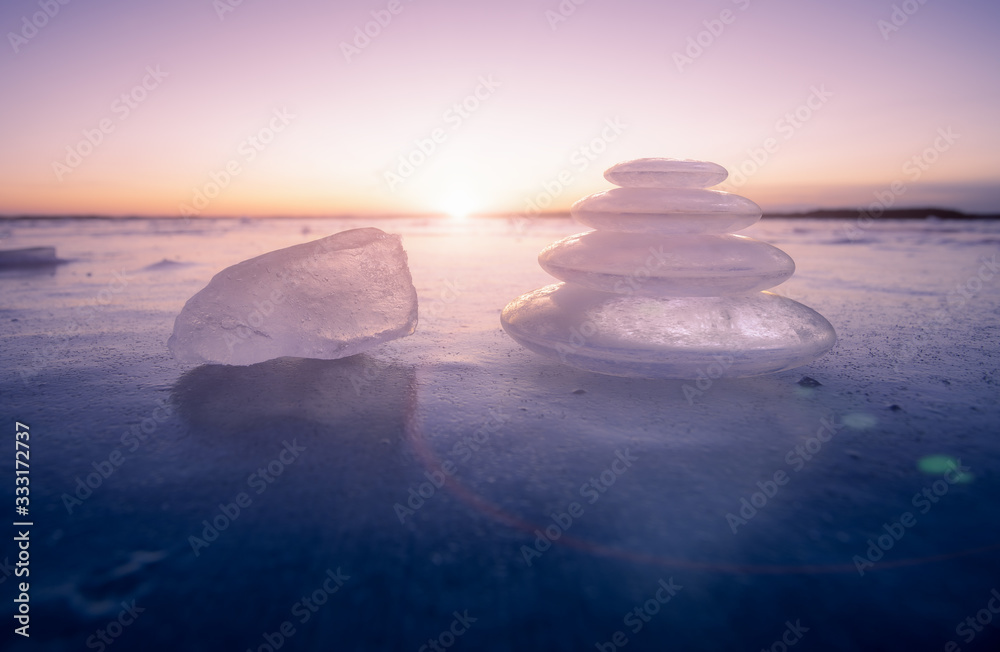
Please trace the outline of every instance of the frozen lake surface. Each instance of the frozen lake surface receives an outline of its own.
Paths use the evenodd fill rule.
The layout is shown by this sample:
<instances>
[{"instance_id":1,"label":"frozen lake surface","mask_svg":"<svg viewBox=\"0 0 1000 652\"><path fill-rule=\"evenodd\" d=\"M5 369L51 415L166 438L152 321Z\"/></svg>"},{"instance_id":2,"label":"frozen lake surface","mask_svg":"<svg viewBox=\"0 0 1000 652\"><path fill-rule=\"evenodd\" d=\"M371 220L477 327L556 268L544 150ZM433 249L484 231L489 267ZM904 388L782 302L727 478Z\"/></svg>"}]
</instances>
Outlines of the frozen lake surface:
<instances>
[{"instance_id":1,"label":"frozen lake surface","mask_svg":"<svg viewBox=\"0 0 1000 652\"><path fill-rule=\"evenodd\" d=\"M1000 222L877 221L864 230L845 220L766 220L742 232L790 253L798 271L774 291L813 307L835 326L840 340L830 354L803 368L762 377L733 380L649 381L596 375L559 365L518 347L499 327L500 309L515 296L553 281L535 262L543 246L584 228L567 220L346 220L88 220L0 222L0 249L54 246L65 264L0 270L0 404L11 443L17 421L31 426L31 641L16 637L8 614L0 646L12 650L270 650L418 650L429 643L456 650L760 650L795 639L803 650L942 650L952 640L964 649L1000 649L1000 616L986 609L1000 578L1000 287ZM165 344L184 302L228 264L361 225L401 234L421 306L416 334L341 361L282 359L245 367L179 365ZM9 615L15 592L13 528L7 524L0 579ZM8 506L14 503L14 471L0 479Z\"/></svg>"}]
</instances>

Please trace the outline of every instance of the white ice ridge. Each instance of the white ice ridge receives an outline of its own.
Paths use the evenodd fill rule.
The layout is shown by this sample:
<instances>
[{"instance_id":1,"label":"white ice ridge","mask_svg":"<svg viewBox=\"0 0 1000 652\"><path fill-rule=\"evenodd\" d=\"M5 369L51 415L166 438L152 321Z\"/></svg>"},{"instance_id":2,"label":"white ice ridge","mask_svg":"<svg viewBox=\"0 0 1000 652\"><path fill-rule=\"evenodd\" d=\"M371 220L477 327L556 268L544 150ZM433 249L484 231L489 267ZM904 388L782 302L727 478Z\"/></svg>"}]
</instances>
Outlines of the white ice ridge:
<instances>
[{"instance_id":1,"label":"white ice ridge","mask_svg":"<svg viewBox=\"0 0 1000 652\"><path fill-rule=\"evenodd\" d=\"M417 324L417 298L400 238L375 228L360 228L260 255L220 271L205 288L189 299L176 319L168 346L176 358L184 362L248 365L283 356L326 359L336 359L360 353L386 341L412 334Z\"/></svg>"},{"instance_id":2,"label":"white ice ridge","mask_svg":"<svg viewBox=\"0 0 1000 652\"><path fill-rule=\"evenodd\" d=\"M655 378L696 378L710 366L724 376L750 376L785 370L811 362L831 349L837 339L833 327L819 313L792 300L763 290L776 286L794 274L794 261L784 252L768 244L729 232L748 227L761 217L760 207L743 196L705 189L726 179L727 171L714 163L665 159L639 159L615 165L604 174L609 181L623 187L596 193L573 204L574 219L597 230L564 238L543 250L538 259L543 269L563 282L524 294L508 304L501 314L501 325L513 339L528 349L577 367L606 374Z\"/></svg>"}]
</instances>

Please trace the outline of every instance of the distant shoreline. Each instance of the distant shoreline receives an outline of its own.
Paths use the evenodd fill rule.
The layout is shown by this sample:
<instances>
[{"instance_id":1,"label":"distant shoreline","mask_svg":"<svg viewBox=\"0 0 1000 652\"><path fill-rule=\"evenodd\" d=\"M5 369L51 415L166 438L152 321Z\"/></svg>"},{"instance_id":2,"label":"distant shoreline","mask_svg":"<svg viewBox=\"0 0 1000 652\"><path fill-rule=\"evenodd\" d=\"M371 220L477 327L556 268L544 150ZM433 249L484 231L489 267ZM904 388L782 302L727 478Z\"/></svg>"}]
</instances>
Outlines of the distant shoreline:
<instances>
[{"instance_id":1,"label":"distant shoreline","mask_svg":"<svg viewBox=\"0 0 1000 652\"><path fill-rule=\"evenodd\" d=\"M923 220L930 219L953 220L985 219L990 220L1000 219L1000 213L986 214L976 214L941 208L908 208L904 209L887 209L878 216L864 209L825 209L803 212L775 213L765 213L762 218L795 218L818 219L855 219L865 216L874 220L895 219L914 219Z\"/></svg>"},{"instance_id":2,"label":"distant shoreline","mask_svg":"<svg viewBox=\"0 0 1000 652\"><path fill-rule=\"evenodd\" d=\"M876 216L864 209L821 209L809 211L765 212L762 219L855 219L866 217L875 220L999 220L1000 213L983 214L971 213L948 209L930 207L889 209ZM296 219L302 220L371 219L453 219L448 215L440 213L424 214L396 214L374 215L350 214L323 216L211 216L192 218L191 222L218 220ZM184 220L179 216L117 216L95 215L0 215L0 221L55 220ZM532 215L488 213L471 215L470 218L503 219L544 219L569 217L569 212L551 212Z\"/></svg>"}]
</instances>

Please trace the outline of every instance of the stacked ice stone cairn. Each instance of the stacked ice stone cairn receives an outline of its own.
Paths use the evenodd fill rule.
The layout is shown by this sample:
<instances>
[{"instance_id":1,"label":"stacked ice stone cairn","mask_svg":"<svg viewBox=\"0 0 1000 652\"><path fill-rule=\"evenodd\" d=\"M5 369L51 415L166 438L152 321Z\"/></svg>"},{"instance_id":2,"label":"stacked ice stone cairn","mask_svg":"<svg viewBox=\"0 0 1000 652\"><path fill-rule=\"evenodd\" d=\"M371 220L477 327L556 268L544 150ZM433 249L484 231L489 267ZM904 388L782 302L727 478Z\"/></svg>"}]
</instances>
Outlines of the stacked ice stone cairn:
<instances>
[{"instance_id":1,"label":"stacked ice stone cairn","mask_svg":"<svg viewBox=\"0 0 1000 652\"><path fill-rule=\"evenodd\" d=\"M604 178L619 187L591 195L573 204L572 217L595 231L569 236L545 248L538 257L543 270L562 281L525 294L506 305L500 323L511 337L526 348L575 367L611 375L653 378L743 377L782 371L812 362L830 350L837 339L833 328L823 316L796 301L766 291L792 276L795 263L786 253L764 242L732 234L759 221L761 207L740 195L707 189L727 179L726 169L710 162L653 158L624 162L607 170Z\"/></svg>"}]
</instances>

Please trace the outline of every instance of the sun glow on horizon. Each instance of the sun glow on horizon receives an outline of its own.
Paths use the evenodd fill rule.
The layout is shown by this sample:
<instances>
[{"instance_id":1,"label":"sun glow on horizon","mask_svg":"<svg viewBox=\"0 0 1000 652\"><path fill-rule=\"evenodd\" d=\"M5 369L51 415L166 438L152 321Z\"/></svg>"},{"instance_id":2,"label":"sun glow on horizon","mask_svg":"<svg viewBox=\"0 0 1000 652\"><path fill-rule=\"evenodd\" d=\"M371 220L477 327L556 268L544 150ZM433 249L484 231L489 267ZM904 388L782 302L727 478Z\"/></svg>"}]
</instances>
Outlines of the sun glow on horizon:
<instances>
[{"instance_id":1,"label":"sun glow on horizon","mask_svg":"<svg viewBox=\"0 0 1000 652\"><path fill-rule=\"evenodd\" d=\"M468 193L457 192L448 196L442 204L442 209L453 221L460 222L466 220L473 213L481 209L476 203L475 199L471 197Z\"/></svg>"}]
</instances>

